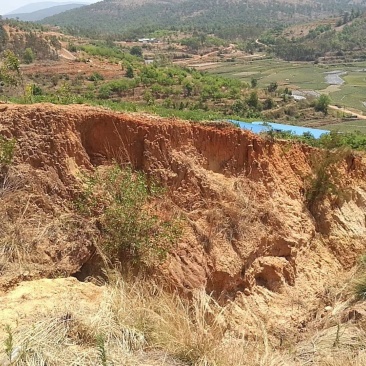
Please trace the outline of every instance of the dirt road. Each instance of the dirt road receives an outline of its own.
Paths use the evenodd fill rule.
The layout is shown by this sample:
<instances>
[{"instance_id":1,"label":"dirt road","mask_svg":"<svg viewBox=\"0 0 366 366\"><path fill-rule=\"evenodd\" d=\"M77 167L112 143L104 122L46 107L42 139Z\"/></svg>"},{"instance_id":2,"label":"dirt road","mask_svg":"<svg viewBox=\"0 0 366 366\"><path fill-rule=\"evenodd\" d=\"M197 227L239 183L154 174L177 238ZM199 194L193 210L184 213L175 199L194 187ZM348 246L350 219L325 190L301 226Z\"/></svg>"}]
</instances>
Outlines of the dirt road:
<instances>
[{"instance_id":1,"label":"dirt road","mask_svg":"<svg viewBox=\"0 0 366 366\"><path fill-rule=\"evenodd\" d=\"M345 113L350 114L353 116L355 116L359 119L366 120L366 116L363 115L347 109L333 105L329 105L329 109L330 108L334 110L341 111Z\"/></svg>"}]
</instances>

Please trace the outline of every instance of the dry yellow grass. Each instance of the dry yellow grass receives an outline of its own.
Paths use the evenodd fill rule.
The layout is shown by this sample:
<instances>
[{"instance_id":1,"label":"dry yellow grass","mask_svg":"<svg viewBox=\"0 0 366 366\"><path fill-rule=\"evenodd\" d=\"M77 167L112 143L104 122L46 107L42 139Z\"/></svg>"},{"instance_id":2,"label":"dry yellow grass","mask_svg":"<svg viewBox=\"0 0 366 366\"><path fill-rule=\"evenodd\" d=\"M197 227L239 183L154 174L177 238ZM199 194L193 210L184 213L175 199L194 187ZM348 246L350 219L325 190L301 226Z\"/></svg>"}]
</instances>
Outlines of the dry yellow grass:
<instances>
[{"instance_id":1,"label":"dry yellow grass","mask_svg":"<svg viewBox=\"0 0 366 366\"><path fill-rule=\"evenodd\" d=\"M168 293L154 283L142 279L132 282L124 281L117 272L110 272L109 277L110 283L103 286L103 296L95 306L95 312L85 312L78 306L77 302L61 304L53 311L28 319L19 319L18 326L1 333L0 342L0 365L56 365L60 366L73 365L157 365L176 366L183 365L206 366L298 366L313 365L338 366L365 365L366 355L364 347L366 339L365 331L352 324L339 324L315 331L305 341L287 348L276 349L271 345L270 338L264 325L258 320L262 336L255 338L246 338L237 331L231 330L228 308L220 306L209 296L201 291L197 291L190 300L184 299L177 294Z\"/></svg>"},{"instance_id":2,"label":"dry yellow grass","mask_svg":"<svg viewBox=\"0 0 366 366\"><path fill-rule=\"evenodd\" d=\"M0 344L5 345L11 335L11 345L6 355L5 346L1 348L0 364L29 365L151 365L247 365L285 365L280 354L273 356L260 340L254 343L249 342L243 338L233 337L228 329L225 317L225 308L220 307L215 301L203 292L197 292L191 301L182 299L179 295L166 293L159 286L141 281L127 284L116 275L114 283L104 288L104 296L95 313L85 313L75 305L65 304L55 311L25 322L20 321L18 327L2 334ZM105 363L101 357L101 348L105 355ZM8 362L12 353L13 363Z\"/></svg>"}]
</instances>

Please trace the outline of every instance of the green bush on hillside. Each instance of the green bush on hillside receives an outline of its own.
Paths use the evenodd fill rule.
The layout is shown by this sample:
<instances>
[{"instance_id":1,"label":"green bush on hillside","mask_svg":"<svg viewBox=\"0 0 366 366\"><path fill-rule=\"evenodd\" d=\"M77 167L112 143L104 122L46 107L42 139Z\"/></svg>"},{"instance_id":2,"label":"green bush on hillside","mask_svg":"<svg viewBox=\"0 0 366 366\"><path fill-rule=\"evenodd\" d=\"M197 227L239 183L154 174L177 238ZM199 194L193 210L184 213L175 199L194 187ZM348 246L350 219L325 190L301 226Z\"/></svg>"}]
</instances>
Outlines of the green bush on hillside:
<instances>
[{"instance_id":1,"label":"green bush on hillside","mask_svg":"<svg viewBox=\"0 0 366 366\"><path fill-rule=\"evenodd\" d=\"M16 141L13 139L6 139L5 137L1 136L0 137L0 168L2 168L10 164L12 164L11 163L13 159Z\"/></svg>"},{"instance_id":2,"label":"green bush on hillside","mask_svg":"<svg viewBox=\"0 0 366 366\"><path fill-rule=\"evenodd\" d=\"M101 232L100 248L110 258L118 261L142 264L147 266L163 259L169 249L176 241L180 234L180 226L178 218L174 215L161 217L155 205L151 206L153 200L155 204L163 198L163 190L156 184L148 179L143 172L134 171L129 167L122 168L117 165L104 171L84 177L84 190L80 198L76 203L81 213L90 217L97 217Z\"/></svg>"},{"instance_id":3,"label":"green bush on hillside","mask_svg":"<svg viewBox=\"0 0 366 366\"><path fill-rule=\"evenodd\" d=\"M315 217L317 214L317 204L323 201L328 196L334 196L338 199L343 197L345 195L345 191L342 186L338 170L338 164L350 154L350 150L347 148L337 148L330 150L325 150L314 154L313 159L313 174L307 178L305 183L306 187L306 201L309 209Z\"/></svg>"},{"instance_id":4,"label":"green bush on hillside","mask_svg":"<svg viewBox=\"0 0 366 366\"><path fill-rule=\"evenodd\" d=\"M362 255L359 261L357 272L356 279L354 283L354 294L357 300L365 301L366 299L366 277L365 273L366 267L366 255Z\"/></svg>"}]
</instances>

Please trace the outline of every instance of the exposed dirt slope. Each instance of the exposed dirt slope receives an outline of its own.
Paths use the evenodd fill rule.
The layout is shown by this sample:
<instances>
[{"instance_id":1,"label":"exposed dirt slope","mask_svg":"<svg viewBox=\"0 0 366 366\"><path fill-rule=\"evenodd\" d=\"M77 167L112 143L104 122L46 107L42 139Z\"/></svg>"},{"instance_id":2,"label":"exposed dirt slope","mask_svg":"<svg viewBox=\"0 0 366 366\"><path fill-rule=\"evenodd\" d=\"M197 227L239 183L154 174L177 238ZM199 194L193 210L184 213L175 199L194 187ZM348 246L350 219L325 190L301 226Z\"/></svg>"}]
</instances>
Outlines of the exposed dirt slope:
<instances>
[{"instance_id":1,"label":"exposed dirt slope","mask_svg":"<svg viewBox=\"0 0 366 366\"><path fill-rule=\"evenodd\" d=\"M6 228L9 222L19 222L18 239L27 245L29 258L21 257L17 269L7 263L2 264L1 284L4 289L21 280L54 275L69 275L81 270L93 255L97 228L92 228L74 213L72 203L79 185L78 173L113 160L130 161L136 167L157 178L167 187L174 202L186 215L185 231L181 241L157 271L175 285L183 289L204 288L222 300L234 299L241 309L256 309L256 317L274 329L286 329L286 323L302 328L322 309L322 293L345 275L365 249L365 224L366 202L365 165L361 157L351 157L339 163L339 172L343 186L347 193L346 197L328 200L319 206L315 220L305 204L304 180L311 172L311 156L314 152L308 146L287 142L273 142L235 128L195 124L144 115L121 114L85 106L56 106L48 104L27 106L11 105L0 114L0 134L17 139L15 162L0 190L2 225ZM242 317L243 313L234 307L233 314Z\"/></svg>"}]
</instances>

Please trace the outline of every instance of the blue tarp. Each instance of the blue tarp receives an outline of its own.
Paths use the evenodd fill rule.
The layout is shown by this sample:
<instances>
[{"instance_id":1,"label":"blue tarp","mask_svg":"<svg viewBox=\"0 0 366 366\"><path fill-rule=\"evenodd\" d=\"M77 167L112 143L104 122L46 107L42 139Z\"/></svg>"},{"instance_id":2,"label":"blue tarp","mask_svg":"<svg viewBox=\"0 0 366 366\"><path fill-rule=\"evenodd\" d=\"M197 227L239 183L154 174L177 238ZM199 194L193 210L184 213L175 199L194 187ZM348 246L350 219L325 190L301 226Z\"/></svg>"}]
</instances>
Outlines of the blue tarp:
<instances>
[{"instance_id":1,"label":"blue tarp","mask_svg":"<svg viewBox=\"0 0 366 366\"><path fill-rule=\"evenodd\" d=\"M270 127L266 126L244 122L232 120L229 120L229 122L239 125L239 127L243 129L252 131L254 133L260 133L269 131Z\"/></svg>"},{"instance_id":2,"label":"blue tarp","mask_svg":"<svg viewBox=\"0 0 366 366\"><path fill-rule=\"evenodd\" d=\"M323 134L327 134L331 131L305 127L289 125L268 122L264 125L265 122L261 121L256 121L251 123L232 120L229 120L229 122L240 125L239 126L243 129L252 131L254 133L259 133L266 132L272 128L274 131L285 132L290 132L295 135L301 136L305 133L311 133L315 138L319 138Z\"/></svg>"}]
</instances>

